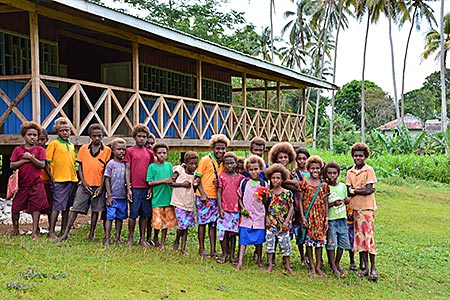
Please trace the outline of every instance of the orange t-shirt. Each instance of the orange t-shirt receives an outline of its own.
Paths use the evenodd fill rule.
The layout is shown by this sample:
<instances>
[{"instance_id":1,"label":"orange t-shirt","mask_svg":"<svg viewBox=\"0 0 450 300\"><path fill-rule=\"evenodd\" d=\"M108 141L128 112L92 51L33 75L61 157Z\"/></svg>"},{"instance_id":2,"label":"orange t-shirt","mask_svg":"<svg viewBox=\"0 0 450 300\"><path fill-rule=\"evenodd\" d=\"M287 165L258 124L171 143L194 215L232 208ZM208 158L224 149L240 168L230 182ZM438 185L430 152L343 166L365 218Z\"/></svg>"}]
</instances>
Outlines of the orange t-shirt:
<instances>
[{"instance_id":1,"label":"orange t-shirt","mask_svg":"<svg viewBox=\"0 0 450 300\"><path fill-rule=\"evenodd\" d=\"M368 184L373 184L377 182L373 168L366 164L359 170L355 169L354 165L347 173L346 185L354 189L363 188ZM350 208L354 210L374 210L377 208L376 205L374 193L368 195L358 195L350 196Z\"/></svg>"},{"instance_id":2,"label":"orange t-shirt","mask_svg":"<svg viewBox=\"0 0 450 300\"><path fill-rule=\"evenodd\" d=\"M83 145L79 150L77 160L80 164L79 168L82 168L83 175L85 180L88 185L93 186L100 186L102 181L103 172L107 162L110 160L112 150L107 146L101 144L100 150L96 154L91 153L91 144Z\"/></svg>"},{"instance_id":3,"label":"orange t-shirt","mask_svg":"<svg viewBox=\"0 0 450 300\"><path fill-rule=\"evenodd\" d=\"M218 176L224 169L223 163L219 165L213 154L208 155L203 157L200 161L197 169L196 176L201 177L201 183L203 190L208 198L212 198L217 199L217 187L213 184L213 180L218 178ZM201 196L199 191L197 189L197 196ZM214 171L214 167L217 172L217 178Z\"/></svg>"}]
</instances>

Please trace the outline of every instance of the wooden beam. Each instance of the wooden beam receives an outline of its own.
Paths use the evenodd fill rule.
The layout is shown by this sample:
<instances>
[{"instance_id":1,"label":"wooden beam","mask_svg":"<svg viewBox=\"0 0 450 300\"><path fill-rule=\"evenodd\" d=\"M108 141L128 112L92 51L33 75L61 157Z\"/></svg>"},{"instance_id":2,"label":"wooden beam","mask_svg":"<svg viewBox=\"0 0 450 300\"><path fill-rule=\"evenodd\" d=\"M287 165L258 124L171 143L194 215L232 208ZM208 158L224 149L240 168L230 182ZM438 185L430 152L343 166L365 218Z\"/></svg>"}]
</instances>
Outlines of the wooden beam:
<instances>
[{"instance_id":1,"label":"wooden beam","mask_svg":"<svg viewBox=\"0 0 450 300\"><path fill-rule=\"evenodd\" d=\"M264 80L264 83L265 87L264 85L265 103L265 109L268 109L269 105L268 96L268 84L267 80Z\"/></svg>"},{"instance_id":2,"label":"wooden beam","mask_svg":"<svg viewBox=\"0 0 450 300\"><path fill-rule=\"evenodd\" d=\"M279 88L275 86L267 87L269 86L264 86L266 87L247 87L246 90L248 92L264 91L268 90L273 91L271 90L276 90ZM299 89L298 87L286 86L284 85L279 87L280 90L284 90ZM239 87L231 89L233 90L231 91L235 93L238 92L242 92L242 88Z\"/></svg>"},{"instance_id":3,"label":"wooden beam","mask_svg":"<svg viewBox=\"0 0 450 300\"><path fill-rule=\"evenodd\" d=\"M1 5L0 8L0 13L9 13L22 12L23 10L16 8L6 5Z\"/></svg>"},{"instance_id":4,"label":"wooden beam","mask_svg":"<svg viewBox=\"0 0 450 300\"><path fill-rule=\"evenodd\" d=\"M32 2L28 1L7 0L6 0L0 0L0 2L7 5L21 10L30 11L35 11L36 9L36 4Z\"/></svg>"},{"instance_id":5,"label":"wooden beam","mask_svg":"<svg viewBox=\"0 0 450 300\"><path fill-rule=\"evenodd\" d=\"M58 31L61 35L65 36L92 44L96 45L115 50L126 53L132 53L132 50L129 48L118 45L117 45L97 39L85 36L75 33L64 30L60 30Z\"/></svg>"},{"instance_id":6,"label":"wooden beam","mask_svg":"<svg viewBox=\"0 0 450 300\"><path fill-rule=\"evenodd\" d=\"M197 60L197 65L196 63L197 68L196 71L197 83L196 87L197 91L197 99L202 100L202 62L201 60Z\"/></svg>"},{"instance_id":7,"label":"wooden beam","mask_svg":"<svg viewBox=\"0 0 450 300\"><path fill-rule=\"evenodd\" d=\"M39 66L39 44L38 21L38 16L36 12L29 12L30 39L31 61L31 65L32 79L31 77L32 85L32 117L33 121L40 123L41 119L40 102L40 81L39 77L40 73Z\"/></svg>"},{"instance_id":8,"label":"wooden beam","mask_svg":"<svg viewBox=\"0 0 450 300\"><path fill-rule=\"evenodd\" d=\"M136 125L139 123L139 45L137 42L133 42L132 45L132 76L133 88L135 91L135 100L133 106L133 124Z\"/></svg>"},{"instance_id":9,"label":"wooden beam","mask_svg":"<svg viewBox=\"0 0 450 300\"><path fill-rule=\"evenodd\" d=\"M247 105L247 100L246 96L247 92L246 80L247 76L246 77L246 72L243 72L242 75L242 106L246 107Z\"/></svg>"}]
</instances>

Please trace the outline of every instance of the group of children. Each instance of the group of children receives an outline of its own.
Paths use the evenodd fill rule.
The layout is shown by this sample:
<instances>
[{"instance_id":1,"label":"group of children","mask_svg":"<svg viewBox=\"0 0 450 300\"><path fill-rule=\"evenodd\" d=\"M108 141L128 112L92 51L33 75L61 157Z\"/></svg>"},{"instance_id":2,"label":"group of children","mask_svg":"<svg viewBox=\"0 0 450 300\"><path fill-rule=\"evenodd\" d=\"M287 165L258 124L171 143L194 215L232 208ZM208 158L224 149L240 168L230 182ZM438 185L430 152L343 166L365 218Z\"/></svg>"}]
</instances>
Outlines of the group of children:
<instances>
[{"instance_id":1,"label":"group of children","mask_svg":"<svg viewBox=\"0 0 450 300\"><path fill-rule=\"evenodd\" d=\"M181 252L187 255L186 244L189 228L198 225L199 256L217 259L218 263L232 262L239 271L243 266L246 246L255 246L255 258L259 267L263 269L262 250L265 242L267 257L267 272L271 272L274 265L277 245L287 272L294 274L290 260L292 238L298 247L302 264L309 265L311 275L325 275L322 269L322 248L326 247L330 267L339 277L346 273L339 263L345 249L350 251L350 269L356 270L353 252L360 252L360 271L357 276L368 276L375 281L378 277L375 266L374 220L375 202L373 185L376 181L373 169L364 162L369 156L369 149L364 143L357 143L350 150L355 164L348 170L346 184L339 183L340 166L334 162L324 163L320 156L310 156L306 149L300 148L295 151L289 142L274 144L268 155L270 166L261 159L267 145L264 139L255 136L250 145L251 155L245 159L227 150L230 141L224 134L213 135L209 142L211 152L200 159L195 151L184 153L183 164L175 166L166 161L169 149L168 145L162 142L155 143L155 139L146 126L138 123L131 132L136 145L128 148L124 139L116 138L110 142L110 148L102 143L103 130L100 124L92 124L88 130L91 144L81 146L77 154L70 140L70 122L62 117L55 121L54 129L58 137L43 149L49 138L37 123L29 122L23 124L20 130L26 145L15 148L11 156L11 168L19 170L19 191L14 199L12 210L13 228L11 235L19 234L18 222L20 210L30 212L33 218L33 239L38 237L40 212L49 214L49 239L60 241L66 240L78 213L87 214L90 206L92 212L89 239L93 240L99 214L103 214L105 235L104 246L109 247L113 220L116 228L114 243L121 244L121 232L123 220L128 219L128 245L132 246L137 217L139 217L139 244L145 246L152 245L164 250L168 229L178 226L173 250L177 251L181 247ZM61 237L55 235L55 226L60 211L62 215ZM220 242L222 253L216 252L216 234ZM209 252L205 247L206 232L209 240ZM238 236L238 254L234 253Z\"/></svg>"}]
</instances>

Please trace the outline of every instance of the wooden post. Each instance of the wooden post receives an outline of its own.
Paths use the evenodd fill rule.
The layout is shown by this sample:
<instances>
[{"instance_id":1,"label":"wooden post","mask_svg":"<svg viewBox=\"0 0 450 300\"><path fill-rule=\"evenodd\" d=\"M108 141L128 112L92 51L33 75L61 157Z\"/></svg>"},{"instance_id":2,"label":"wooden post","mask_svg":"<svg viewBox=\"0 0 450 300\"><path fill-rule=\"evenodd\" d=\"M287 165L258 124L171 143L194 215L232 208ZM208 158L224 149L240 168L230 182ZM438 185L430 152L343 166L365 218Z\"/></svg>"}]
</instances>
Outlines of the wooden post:
<instances>
[{"instance_id":1,"label":"wooden post","mask_svg":"<svg viewBox=\"0 0 450 300\"><path fill-rule=\"evenodd\" d=\"M280 82L277 82L277 105L278 111L281 111L281 105L280 92L281 90L280 86Z\"/></svg>"},{"instance_id":2,"label":"wooden post","mask_svg":"<svg viewBox=\"0 0 450 300\"><path fill-rule=\"evenodd\" d=\"M33 121L40 123L41 122L40 91L40 71L39 67L40 63L39 56L39 43L38 20L38 13L29 11L29 16L30 36L31 56L31 71L32 79L31 77L32 84L31 88L32 92L32 117Z\"/></svg>"},{"instance_id":3,"label":"wooden post","mask_svg":"<svg viewBox=\"0 0 450 300\"><path fill-rule=\"evenodd\" d=\"M242 104L245 108L247 105L247 100L246 96L247 92L246 87L246 72L243 72L242 75Z\"/></svg>"},{"instance_id":4,"label":"wooden post","mask_svg":"<svg viewBox=\"0 0 450 300\"><path fill-rule=\"evenodd\" d=\"M139 122L139 46L138 42L133 41L135 42L132 42L132 78L133 88L135 91L135 96L133 108L133 117L134 125L138 124Z\"/></svg>"},{"instance_id":5,"label":"wooden post","mask_svg":"<svg viewBox=\"0 0 450 300\"><path fill-rule=\"evenodd\" d=\"M303 115L302 122L302 129L303 143L306 139L306 105L307 107L306 98L306 90L304 87L302 90L302 112L301 114Z\"/></svg>"},{"instance_id":6,"label":"wooden post","mask_svg":"<svg viewBox=\"0 0 450 300\"><path fill-rule=\"evenodd\" d=\"M265 97L265 109L268 109L269 107L268 91L268 84L267 80L264 80L265 90L264 89Z\"/></svg>"},{"instance_id":7,"label":"wooden post","mask_svg":"<svg viewBox=\"0 0 450 300\"><path fill-rule=\"evenodd\" d=\"M201 60L197 60L197 82L196 86L197 92L197 99L199 99L201 109L198 111L197 116L197 127L200 133L202 132L203 128L203 118L202 114L203 110L203 104L201 103L202 99L202 62ZM201 139L202 139L202 136L197 137Z\"/></svg>"},{"instance_id":8,"label":"wooden post","mask_svg":"<svg viewBox=\"0 0 450 300\"><path fill-rule=\"evenodd\" d=\"M76 89L73 98L73 107L72 120L72 124L76 130L79 130L80 126L81 119L80 112L81 114L80 94L81 86L79 82L76 83Z\"/></svg>"}]
</instances>

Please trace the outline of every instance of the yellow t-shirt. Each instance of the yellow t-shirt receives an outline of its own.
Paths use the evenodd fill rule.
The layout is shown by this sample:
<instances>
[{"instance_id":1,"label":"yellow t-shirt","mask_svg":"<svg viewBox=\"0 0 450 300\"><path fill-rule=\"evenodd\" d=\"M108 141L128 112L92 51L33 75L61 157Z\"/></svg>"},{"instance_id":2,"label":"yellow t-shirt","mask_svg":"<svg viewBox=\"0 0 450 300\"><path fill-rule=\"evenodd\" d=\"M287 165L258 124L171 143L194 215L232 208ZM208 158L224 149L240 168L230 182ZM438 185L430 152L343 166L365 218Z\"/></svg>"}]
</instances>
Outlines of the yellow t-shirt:
<instances>
[{"instance_id":1,"label":"yellow t-shirt","mask_svg":"<svg viewBox=\"0 0 450 300\"><path fill-rule=\"evenodd\" d=\"M46 149L46 157L49 164L50 171L54 178L55 182L78 182L75 166L76 156L74 145L69 141L65 141L58 137L57 139L49 143L48 147Z\"/></svg>"},{"instance_id":2,"label":"yellow t-shirt","mask_svg":"<svg viewBox=\"0 0 450 300\"><path fill-rule=\"evenodd\" d=\"M213 180L218 178L218 176L224 169L223 163L219 165L213 154L208 155L203 157L200 161L197 170L196 175L201 178L201 183L203 190L208 198L212 198L217 199L217 187L213 184ZM196 195L201 196L199 191L197 189ZM217 172L217 178L214 170L214 166Z\"/></svg>"},{"instance_id":3,"label":"yellow t-shirt","mask_svg":"<svg viewBox=\"0 0 450 300\"><path fill-rule=\"evenodd\" d=\"M107 162L110 160L112 150L107 146L101 144L100 149L96 154L92 155L90 150L91 144L87 144L82 146L79 150L77 160L80 164L79 168L82 168L83 175L86 182L89 186L100 186L102 181L103 172Z\"/></svg>"}]
</instances>

